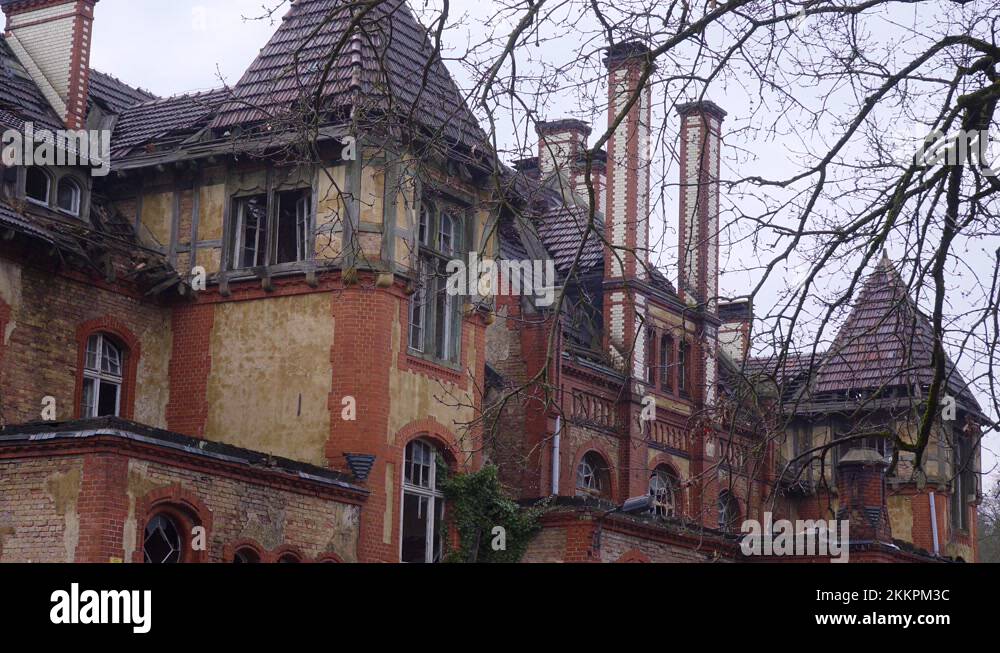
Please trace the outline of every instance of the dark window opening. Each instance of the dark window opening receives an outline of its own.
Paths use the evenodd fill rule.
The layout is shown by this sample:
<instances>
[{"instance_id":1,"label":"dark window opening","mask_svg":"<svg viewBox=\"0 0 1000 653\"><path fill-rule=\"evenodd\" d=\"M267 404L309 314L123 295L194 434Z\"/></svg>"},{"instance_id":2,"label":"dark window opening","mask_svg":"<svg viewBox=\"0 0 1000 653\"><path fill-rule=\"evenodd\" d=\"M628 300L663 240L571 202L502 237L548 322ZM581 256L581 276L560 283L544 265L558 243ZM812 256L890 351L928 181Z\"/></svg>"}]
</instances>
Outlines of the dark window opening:
<instances>
[{"instance_id":1,"label":"dark window opening","mask_svg":"<svg viewBox=\"0 0 1000 653\"><path fill-rule=\"evenodd\" d=\"M240 564L251 564L260 563L260 557L258 553L249 547L244 547L237 550L234 555L232 562Z\"/></svg>"},{"instance_id":2,"label":"dark window opening","mask_svg":"<svg viewBox=\"0 0 1000 653\"><path fill-rule=\"evenodd\" d=\"M296 262L305 260L308 246L308 237L311 194L305 190L278 193L277 251L275 264Z\"/></svg>"},{"instance_id":3,"label":"dark window opening","mask_svg":"<svg viewBox=\"0 0 1000 653\"><path fill-rule=\"evenodd\" d=\"M154 564L171 563L181 563L183 549L181 543L180 530L175 522L169 517L163 514L157 514L147 523L144 533L143 553L145 562Z\"/></svg>"},{"instance_id":4,"label":"dark window opening","mask_svg":"<svg viewBox=\"0 0 1000 653\"><path fill-rule=\"evenodd\" d=\"M26 173L25 194L28 200L38 203L48 205L51 179L42 169L35 167L27 169Z\"/></svg>"}]
</instances>

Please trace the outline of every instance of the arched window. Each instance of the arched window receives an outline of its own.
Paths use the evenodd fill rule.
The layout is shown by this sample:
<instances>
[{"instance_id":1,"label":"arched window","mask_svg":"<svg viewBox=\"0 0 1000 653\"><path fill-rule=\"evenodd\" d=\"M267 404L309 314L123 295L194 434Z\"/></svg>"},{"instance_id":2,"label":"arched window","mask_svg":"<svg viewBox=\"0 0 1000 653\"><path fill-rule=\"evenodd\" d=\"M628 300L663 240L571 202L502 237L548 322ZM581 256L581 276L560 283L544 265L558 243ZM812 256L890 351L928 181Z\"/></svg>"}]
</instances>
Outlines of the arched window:
<instances>
[{"instance_id":1,"label":"arched window","mask_svg":"<svg viewBox=\"0 0 1000 653\"><path fill-rule=\"evenodd\" d=\"M25 180L25 195L28 200L35 203L45 205L49 205L49 201L51 185L51 179L45 171L37 167L27 168Z\"/></svg>"},{"instance_id":2,"label":"arched window","mask_svg":"<svg viewBox=\"0 0 1000 653\"><path fill-rule=\"evenodd\" d=\"M184 551L181 536L181 530L176 521L170 516L164 513L157 513L147 522L144 533L143 548L144 562L156 564L167 563L178 563L182 561Z\"/></svg>"},{"instance_id":3,"label":"arched window","mask_svg":"<svg viewBox=\"0 0 1000 653\"><path fill-rule=\"evenodd\" d=\"M673 471L665 465L659 465L650 476L649 493L652 498L652 511L655 516L664 517L675 517L678 513L678 485L677 478Z\"/></svg>"},{"instance_id":4,"label":"arched window","mask_svg":"<svg viewBox=\"0 0 1000 653\"><path fill-rule=\"evenodd\" d=\"M444 495L438 488L438 469L440 454L435 446L424 440L417 439L410 442L405 449L405 454L402 502L402 514L401 561L406 562L431 563L439 561L442 553L441 526L444 513Z\"/></svg>"},{"instance_id":5,"label":"arched window","mask_svg":"<svg viewBox=\"0 0 1000 653\"><path fill-rule=\"evenodd\" d=\"M236 550L232 562L239 564L251 564L260 563L260 554L251 547L244 546Z\"/></svg>"},{"instance_id":6,"label":"arched window","mask_svg":"<svg viewBox=\"0 0 1000 653\"><path fill-rule=\"evenodd\" d=\"M737 530L740 525L740 510L738 501L731 491L723 490L719 495L718 504L719 516L718 523L719 529L728 532L733 532Z\"/></svg>"},{"instance_id":7,"label":"arched window","mask_svg":"<svg viewBox=\"0 0 1000 653\"><path fill-rule=\"evenodd\" d=\"M280 556L277 561L278 563L289 564L299 563L302 561L295 554L291 553L285 553Z\"/></svg>"},{"instance_id":8,"label":"arched window","mask_svg":"<svg viewBox=\"0 0 1000 653\"><path fill-rule=\"evenodd\" d=\"M591 451L582 458L577 468L576 491L577 496L592 496L606 498L610 498L610 478L608 465L598 453Z\"/></svg>"},{"instance_id":9,"label":"arched window","mask_svg":"<svg viewBox=\"0 0 1000 653\"><path fill-rule=\"evenodd\" d=\"M57 208L61 211L74 216L79 216L80 212L81 198L82 194L80 186L75 180L68 176L60 179L57 189Z\"/></svg>"},{"instance_id":10,"label":"arched window","mask_svg":"<svg viewBox=\"0 0 1000 653\"><path fill-rule=\"evenodd\" d=\"M122 349L105 334L99 333L90 336L87 342L83 375L83 389L81 407L81 414L84 418L104 416L120 416L123 375L123 358Z\"/></svg>"}]
</instances>

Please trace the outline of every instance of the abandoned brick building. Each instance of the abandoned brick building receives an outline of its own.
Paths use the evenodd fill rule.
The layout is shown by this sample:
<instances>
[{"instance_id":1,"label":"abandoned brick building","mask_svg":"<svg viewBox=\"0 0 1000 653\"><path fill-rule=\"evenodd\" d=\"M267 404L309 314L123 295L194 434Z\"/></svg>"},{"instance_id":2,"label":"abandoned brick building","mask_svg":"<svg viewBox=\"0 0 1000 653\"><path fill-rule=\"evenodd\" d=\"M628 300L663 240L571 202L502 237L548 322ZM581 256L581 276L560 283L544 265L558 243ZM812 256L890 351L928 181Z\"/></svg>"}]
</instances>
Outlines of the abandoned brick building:
<instances>
[{"instance_id":1,"label":"abandoned brick building","mask_svg":"<svg viewBox=\"0 0 1000 653\"><path fill-rule=\"evenodd\" d=\"M94 176L82 165L4 165L0 196L0 561L281 562L440 560L447 506L437 480L442 465L458 473L496 462L507 485L525 503L552 496L525 561L689 561L741 559L734 531L743 517L759 516L776 490L778 515L804 518L855 517L853 560L974 560L980 408L954 369L949 388L957 399L957 419L937 424L919 484L902 464L887 478L883 444L829 448L821 458L791 469L782 462L849 432L848 423L872 419L905 433L913 422L912 393L926 386L929 328L887 259L870 277L830 351L779 361L749 358L752 307L719 301L719 167L725 111L711 102L680 104L680 269L676 285L648 262L650 90L637 88L648 49L629 43L608 50L609 120L624 110L629 93L641 93L602 153L586 150L590 126L574 119L539 123L539 155L507 169L491 153L487 138L405 1L378 4L352 31L343 0L298 0L234 88L161 99L89 68L90 33L98 0L0 0L8 24L0 45L0 126L5 130L110 129L110 175ZM446 264L471 254L513 260L553 260L563 301L558 310L513 293L484 296L446 292ZM741 411L747 387L785 411L781 437L766 436L760 411ZM650 514L622 515L614 509L629 497L652 495ZM593 220L611 248L587 233L593 196ZM639 419L649 396L655 397L655 420ZM493 423L486 422L498 397L509 396ZM526 382L544 371L548 393ZM325 62L338 42L345 45L330 67ZM293 135L308 130L308 149Z\"/></svg>"}]
</instances>

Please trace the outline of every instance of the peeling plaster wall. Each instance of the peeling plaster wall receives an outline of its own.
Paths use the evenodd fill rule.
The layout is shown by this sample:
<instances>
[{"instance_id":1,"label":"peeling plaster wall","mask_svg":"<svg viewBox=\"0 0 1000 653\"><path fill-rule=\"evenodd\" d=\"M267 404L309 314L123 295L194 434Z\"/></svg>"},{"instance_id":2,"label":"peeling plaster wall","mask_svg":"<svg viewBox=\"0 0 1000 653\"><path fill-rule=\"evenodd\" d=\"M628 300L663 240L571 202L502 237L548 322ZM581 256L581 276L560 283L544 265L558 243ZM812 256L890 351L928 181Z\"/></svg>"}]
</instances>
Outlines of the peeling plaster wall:
<instances>
[{"instance_id":1,"label":"peeling plaster wall","mask_svg":"<svg viewBox=\"0 0 1000 653\"><path fill-rule=\"evenodd\" d=\"M334 370L330 361L330 350L334 335L334 321L331 316L331 295L326 292L220 304L216 307L211 339L211 367L207 389L209 410L205 438L322 466L327 464L324 450L330 431L331 409L328 404Z\"/></svg>"},{"instance_id":2,"label":"peeling plaster wall","mask_svg":"<svg viewBox=\"0 0 1000 653\"><path fill-rule=\"evenodd\" d=\"M83 459L79 457L18 460L0 460L0 529L0 562L73 562L79 538L79 517L77 511L77 503L81 487Z\"/></svg>"}]
</instances>

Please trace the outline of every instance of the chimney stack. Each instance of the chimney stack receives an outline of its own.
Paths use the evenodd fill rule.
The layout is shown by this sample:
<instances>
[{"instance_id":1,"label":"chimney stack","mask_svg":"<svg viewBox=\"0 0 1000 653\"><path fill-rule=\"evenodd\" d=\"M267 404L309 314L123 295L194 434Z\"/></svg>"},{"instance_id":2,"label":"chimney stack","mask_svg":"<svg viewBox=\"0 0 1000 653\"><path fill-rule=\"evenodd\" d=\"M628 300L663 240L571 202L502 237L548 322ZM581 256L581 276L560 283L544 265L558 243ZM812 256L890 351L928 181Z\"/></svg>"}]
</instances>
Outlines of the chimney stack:
<instances>
[{"instance_id":1,"label":"chimney stack","mask_svg":"<svg viewBox=\"0 0 1000 653\"><path fill-rule=\"evenodd\" d=\"M630 42L610 47L605 61L609 71L609 129L613 128L608 145L607 157L605 215L605 238L610 247L605 247L604 284L604 320L607 350L613 361L623 367L636 379L645 379L646 338L637 332L645 322L646 298L635 282L648 282L648 271L651 92L648 82L640 87L644 71L652 65L650 49L642 43ZM615 122L622 113L625 117L615 128Z\"/></svg>"},{"instance_id":2,"label":"chimney stack","mask_svg":"<svg viewBox=\"0 0 1000 653\"><path fill-rule=\"evenodd\" d=\"M539 137L539 150L538 159L539 178L543 181L550 181L558 172L562 177L562 183L558 188L568 203L586 202L588 198L588 191L586 183L586 169L587 143L592 130L588 123L575 119L562 119L553 121L540 122L535 126ZM602 150L593 154L591 177L595 195L595 210L602 214L605 188L606 160L606 153Z\"/></svg>"},{"instance_id":3,"label":"chimney stack","mask_svg":"<svg viewBox=\"0 0 1000 653\"><path fill-rule=\"evenodd\" d=\"M648 82L642 89L625 118L613 132L609 141L607 171L606 238L616 251L606 253L605 279L647 279L649 218L651 91ZM609 128L614 122L637 92L642 74L650 56L650 50L644 44L632 42L610 47L605 61L609 70Z\"/></svg>"},{"instance_id":4,"label":"chimney stack","mask_svg":"<svg viewBox=\"0 0 1000 653\"><path fill-rule=\"evenodd\" d=\"M837 520L849 519L850 538L852 542L878 542L892 544L891 528L887 508L885 471L887 467L886 459L877 451L869 448L854 448L842 457L837 466L837 484L839 503L837 514Z\"/></svg>"},{"instance_id":5,"label":"chimney stack","mask_svg":"<svg viewBox=\"0 0 1000 653\"><path fill-rule=\"evenodd\" d=\"M7 18L5 38L42 93L69 129L85 129L88 108L89 60L95 3L99 0L0 0L0 4Z\"/></svg>"},{"instance_id":6,"label":"chimney stack","mask_svg":"<svg viewBox=\"0 0 1000 653\"><path fill-rule=\"evenodd\" d=\"M677 110L681 117L680 166L680 196L679 265L678 293L690 305L702 305L707 314L716 315L718 310L719 252L719 184L721 149L721 128L726 112L710 100L678 105Z\"/></svg>"}]
</instances>

